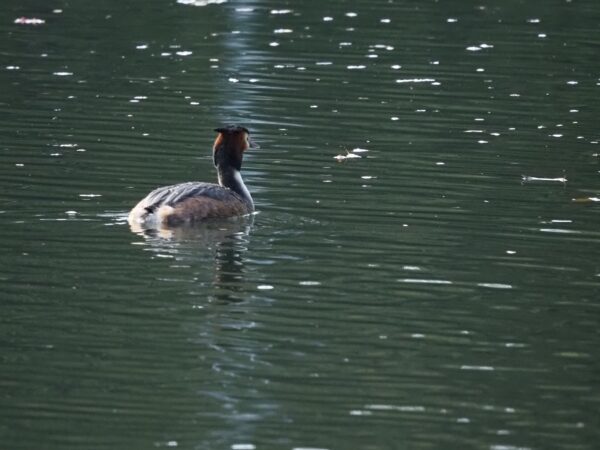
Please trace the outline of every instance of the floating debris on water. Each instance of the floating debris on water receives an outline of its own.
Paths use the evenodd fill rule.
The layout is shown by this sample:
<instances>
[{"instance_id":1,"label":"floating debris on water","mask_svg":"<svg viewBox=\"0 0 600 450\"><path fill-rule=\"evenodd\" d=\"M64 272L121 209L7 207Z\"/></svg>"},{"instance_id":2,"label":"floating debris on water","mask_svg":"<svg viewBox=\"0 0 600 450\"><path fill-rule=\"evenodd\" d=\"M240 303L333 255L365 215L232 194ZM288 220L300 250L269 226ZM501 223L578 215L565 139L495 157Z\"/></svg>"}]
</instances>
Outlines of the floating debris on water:
<instances>
[{"instance_id":1,"label":"floating debris on water","mask_svg":"<svg viewBox=\"0 0 600 450\"><path fill-rule=\"evenodd\" d=\"M333 157L335 159L340 162L345 160L348 159L354 159L361 158L361 156L355 153L351 153L347 151L345 155L341 154L339 154Z\"/></svg>"}]
</instances>

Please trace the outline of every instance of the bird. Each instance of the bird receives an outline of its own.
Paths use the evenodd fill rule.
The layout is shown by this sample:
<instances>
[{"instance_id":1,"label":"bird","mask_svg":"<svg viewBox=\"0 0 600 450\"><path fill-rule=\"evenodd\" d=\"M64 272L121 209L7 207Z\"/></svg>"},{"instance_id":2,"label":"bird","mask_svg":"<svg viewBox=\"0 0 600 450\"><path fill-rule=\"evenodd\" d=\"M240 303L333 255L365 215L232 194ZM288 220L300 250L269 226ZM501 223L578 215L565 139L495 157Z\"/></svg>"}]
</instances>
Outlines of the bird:
<instances>
[{"instance_id":1,"label":"bird","mask_svg":"<svg viewBox=\"0 0 600 450\"><path fill-rule=\"evenodd\" d=\"M128 222L133 229L172 228L192 225L211 219L227 218L251 214L254 210L254 203L252 197L241 176L241 171L244 152L252 147L258 147L250 138L250 133L246 127L235 125L228 125L214 129L218 133L213 146L213 162L217 172L218 184L195 181L160 187L152 191L131 210L128 216Z\"/></svg>"}]
</instances>

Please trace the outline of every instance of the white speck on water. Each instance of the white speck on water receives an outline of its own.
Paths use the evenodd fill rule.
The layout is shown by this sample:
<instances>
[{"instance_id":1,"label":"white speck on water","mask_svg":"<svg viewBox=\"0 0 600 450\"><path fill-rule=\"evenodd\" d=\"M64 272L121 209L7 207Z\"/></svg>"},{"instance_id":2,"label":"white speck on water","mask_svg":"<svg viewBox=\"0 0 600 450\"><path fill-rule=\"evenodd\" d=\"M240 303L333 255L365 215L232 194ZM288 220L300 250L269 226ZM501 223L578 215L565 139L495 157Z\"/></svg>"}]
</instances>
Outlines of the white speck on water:
<instances>
[{"instance_id":1,"label":"white speck on water","mask_svg":"<svg viewBox=\"0 0 600 450\"><path fill-rule=\"evenodd\" d=\"M456 422L459 423L470 423L470 419L465 417L461 417L463 418L457 418Z\"/></svg>"},{"instance_id":2,"label":"white speck on water","mask_svg":"<svg viewBox=\"0 0 600 450\"><path fill-rule=\"evenodd\" d=\"M71 72L63 71L59 71L57 72L53 72L53 75L58 76L71 76L74 74Z\"/></svg>"},{"instance_id":3,"label":"white speck on water","mask_svg":"<svg viewBox=\"0 0 600 450\"><path fill-rule=\"evenodd\" d=\"M522 182L555 182L566 183L568 178L564 177L558 177L554 178L548 177L538 177L522 175Z\"/></svg>"},{"instance_id":4,"label":"white speck on water","mask_svg":"<svg viewBox=\"0 0 600 450\"><path fill-rule=\"evenodd\" d=\"M291 29L284 28L274 29L273 33L278 34L282 34L291 33L294 31Z\"/></svg>"},{"instance_id":5,"label":"white speck on water","mask_svg":"<svg viewBox=\"0 0 600 450\"><path fill-rule=\"evenodd\" d=\"M349 413L350 415L357 416L369 416L373 414L371 411L361 410L350 410Z\"/></svg>"},{"instance_id":6,"label":"white speck on water","mask_svg":"<svg viewBox=\"0 0 600 450\"><path fill-rule=\"evenodd\" d=\"M381 20L380 18L380 23L391 23L391 19L387 18L382 18Z\"/></svg>"},{"instance_id":7,"label":"white speck on water","mask_svg":"<svg viewBox=\"0 0 600 450\"><path fill-rule=\"evenodd\" d=\"M20 68L21 67L17 66L10 65L5 67L7 71L8 70L19 70Z\"/></svg>"},{"instance_id":8,"label":"white speck on water","mask_svg":"<svg viewBox=\"0 0 600 450\"><path fill-rule=\"evenodd\" d=\"M100 197L103 195L99 194L95 194L91 193L93 194L79 194L79 197L86 198L91 198Z\"/></svg>"},{"instance_id":9,"label":"white speck on water","mask_svg":"<svg viewBox=\"0 0 600 450\"><path fill-rule=\"evenodd\" d=\"M400 405L378 404L369 404L364 406L365 409L377 411L389 411L412 412L423 412L426 410L425 407L418 405Z\"/></svg>"},{"instance_id":10,"label":"white speck on water","mask_svg":"<svg viewBox=\"0 0 600 450\"><path fill-rule=\"evenodd\" d=\"M257 289L262 290L270 290L274 289L274 286L265 284L261 285L259 285L258 284Z\"/></svg>"},{"instance_id":11,"label":"white speck on water","mask_svg":"<svg viewBox=\"0 0 600 450\"><path fill-rule=\"evenodd\" d=\"M400 118L396 116L392 116L390 119L393 121L398 121L399 119Z\"/></svg>"},{"instance_id":12,"label":"white speck on water","mask_svg":"<svg viewBox=\"0 0 600 450\"><path fill-rule=\"evenodd\" d=\"M545 33L539 33L537 36L540 38L546 38L547 36L547 34Z\"/></svg>"},{"instance_id":13,"label":"white speck on water","mask_svg":"<svg viewBox=\"0 0 600 450\"><path fill-rule=\"evenodd\" d=\"M340 42L338 45L341 47L352 46L352 43L350 42Z\"/></svg>"},{"instance_id":14,"label":"white speck on water","mask_svg":"<svg viewBox=\"0 0 600 450\"><path fill-rule=\"evenodd\" d=\"M191 51L177 51L176 54L180 56L188 56L193 54L193 52Z\"/></svg>"},{"instance_id":15,"label":"white speck on water","mask_svg":"<svg viewBox=\"0 0 600 450\"><path fill-rule=\"evenodd\" d=\"M568 80L566 84L569 85L577 85L578 83L578 81L574 80L570 80L569 82Z\"/></svg>"},{"instance_id":16,"label":"white speck on water","mask_svg":"<svg viewBox=\"0 0 600 450\"><path fill-rule=\"evenodd\" d=\"M221 4L226 2L228 0L177 0L177 3L185 5L188 5L201 7L206 6L212 4Z\"/></svg>"},{"instance_id":17,"label":"white speck on water","mask_svg":"<svg viewBox=\"0 0 600 450\"><path fill-rule=\"evenodd\" d=\"M440 161L435 163L437 166L443 166L447 163L443 162Z\"/></svg>"},{"instance_id":18,"label":"white speck on water","mask_svg":"<svg viewBox=\"0 0 600 450\"><path fill-rule=\"evenodd\" d=\"M404 278L402 279L398 279L397 281L405 283L418 284L424 284L445 285L450 285L453 283L452 282L448 280L430 279L422 279L408 278Z\"/></svg>"},{"instance_id":19,"label":"white speck on water","mask_svg":"<svg viewBox=\"0 0 600 450\"><path fill-rule=\"evenodd\" d=\"M423 339L427 336L426 335L419 333L414 333L410 335L411 338L418 339Z\"/></svg>"},{"instance_id":20,"label":"white speck on water","mask_svg":"<svg viewBox=\"0 0 600 450\"><path fill-rule=\"evenodd\" d=\"M513 255L517 253L515 250L506 250L506 254Z\"/></svg>"},{"instance_id":21,"label":"white speck on water","mask_svg":"<svg viewBox=\"0 0 600 450\"><path fill-rule=\"evenodd\" d=\"M364 65L348 65L347 68L349 70L362 70L366 68L366 66Z\"/></svg>"},{"instance_id":22,"label":"white speck on water","mask_svg":"<svg viewBox=\"0 0 600 450\"><path fill-rule=\"evenodd\" d=\"M459 368L462 370L466 370L485 371L493 371L495 370L494 367L490 366L481 366L467 365L463 365Z\"/></svg>"},{"instance_id":23,"label":"white speck on water","mask_svg":"<svg viewBox=\"0 0 600 450\"><path fill-rule=\"evenodd\" d=\"M318 107L318 105L310 105L310 108L313 109L317 109Z\"/></svg>"},{"instance_id":24,"label":"white speck on water","mask_svg":"<svg viewBox=\"0 0 600 450\"><path fill-rule=\"evenodd\" d=\"M148 47L148 45L146 44L140 44L135 47L137 49L144 50L142 49L147 49Z\"/></svg>"},{"instance_id":25,"label":"white speck on water","mask_svg":"<svg viewBox=\"0 0 600 450\"><path fill-rule=\"evenodd\" d=\"M271 47L278 47L280 44L279 43L274 41L275 42L270 42L269 45Z\"/></svg>"},{"instance_id":26,"label":"white speck on water","mask_svg":"<svg viewBox=\"0 0 600 450\"><path fill-rule=\"evenodd\" d=\"M551 137L558 138L563 137L563 134L557 133L550 135Z\"/></svg>"},{"instance_id":27,"label":"white speck on water","mask_svg":"<svg viewBox=\"0 0 600 450\"><path fill-rule=\"evenodd\" d=\"M250 7L239 7L234 10L237 12L253 12L254 10L254 8Z\"/></svg>"},{"instance_id":28,"label":"white speck on water","mask_svg":"<svg viewBox=\"0 0 600 450\"><path fill-rule=\"evenodd\" d=\"M437 80L430 78L414 78L410 79L395 79L396 83L419 83L430 82L434 82Z\"/></svg>"},{"instance_id":29,"label":"white speck on water","mask_svg":"<svg viewBox=\"0 0 600 450\"><path fill-rule=\"evenodd\" d=\"M319 61L321 62L316 62L315 65L324 66L328 65L332 65L333 63L334 62L326 61Z\"/></svg>"},{"instance_id":30,"label":"white speck on water","mask_svg":"<svg viewBox=\"0 0 600 450\"><path fill-rule=\"evenodd\" d=\"M468 51L474 52L481 51L481 47L475 46L470 46L465 49Z\"/></svg>"},{"instance_id":31,"label":"white speck on water","mask_svg":"<svg viewBox=\"0 0 600 450\"><path fill-rule=\"evenodd\" d=\"M24 167L24 164L22 163L15 163L15 166L18 167Z\"/></svg>"},{"instance_id":32,"label":"white speck on water","mask_svg":"<svg viewBox=\"0 0 600 450\"><path fill-rule=\"evenodd\" d=\"M291 9L277 9L279 10L274 9L269 12L274 15L278 15L289 14L293 12Z\"/></svg>"},{"instance_id":33,"label":"white speck on water","mask_svg":"<svg viewBox=\"0 0 600 450\"><path fill-rule=\"evenodd\" d=\"M233 444L231 447L232 450L253 450L257 447L255 445L246 443L241 443L237 444Z\"/></svg>"},{"instance_id":34,"label":"white speck on water","mask_svg":"<svg viewBox=\"0 0 600 450\"><path fill-rule=\"evenodd\" d=\"M480 144L486 144L489 142L486 140L478 140L477 142Z\"/></svg>"},{"instance_id":35,"label":"white speck on water","mask_svg":"<svg viewBox=\"0 0 600 450\"><path fill-rule=\"evenodd\" d=\"M570 234L579 234L580 232L576 230L563 229L555 228L540 228L539 231L542 232L549 233Z\"/></svg>"},{"instance_id":36,"label":"white speck on water","mask_svg":"<svg viewBox=\"0 0 600 450\"><path fill-rule=\"evenodd\" d=\"M538 18L530 18L532 19L527 19L527 23L536 24L541 22L542 21Z\"/></svg>"},{"instance_id":37,"label":"white speck on water","mask_svg":"<svg viewBox=\"0 0 600 450\"><path fill-rule=\"evenodd\" d=\"M454 18L447 18L447 23L454 23L458 22L458 19Z\"/></svg>"},{"instance_id":38,"label":"white speck on water","mask_svg":"<svg viewBox=\"0 0 600 450\"><path fill-rule=\"evenodd\" d=\"M189 104L193 106L198 106L200 103L196 101L191 101Z\"/></svg>"},{"instance_id":39,"label":"white speck on water","mask_svg":"<svg viewBox=\"0 0 600 450\"><path fill-rule=\"evenodd\" d=\"M353 153L364 153L369 151L368 149L362 148L357 147L352 150Z\"/></svg>"},{"instance_id":40,"label":"white speck on water","mask_svg":"<svg viewBox=\"0 0 600 450\"><path fill-rule=\"evenodd\" d=\"M291 450L330 450L326 448L308 447L295 447Z\"/></svg>"},{"instance_id":41,"label":"white speck on water","mask_svg":"<svg viewBox=\"0 0 600 450\"><path fill-rule=\"evenodd\" d=\"M335 20L334 19L334 18L330 16L325 16L324 18L323 16L323 21L327 22Z\"/></svg>"},{"instance_id":42,"label":"white speck on water","mask_svg":"<svg viewBox=\"0 0 600 450\"><path fill-rule=\"evenodd\" d=\"M178 442L173 440L171 441L166 442L166 446L169 447L176 447L178 446Z\"/></svg>"},{"instance_id":43,"label":"white speck on water","mask_svg":"<svg viewBox=\"0 0 600 450\"><path fill-rule=\"evenodd\" d=\"M159 55L163 57L171 56L173 54L170 52L163 52Z\"/></svg>"},{"instance_id":44,"label":"white speck on water","mask_svg":"<svg viewBox=\"0 0 600 450\"><path fill-rule=\"evenodd\" d=\"M477 286L482 287L494 289L511 289L514 287L513 286L509 284L497 283L478 283Z\"/></svg>"},{"instance_id":45,"label":"white speck on water","mask_svg":"<svg viewBox=\"0 0 600 450\"><path fill-rule=\"evenodd\" d=\"M305 280L307 281L301 281L300 280L299 285L304 286L317 286L321 285L321 282L315 281Z\"/></svg>"},{"instance_id":46,"label":"white speck on water","mask_svg":"<svg viewBox=\"0 0 600 450\"><path fill-rule=\"evenodd\" d=\"M572 113L576 113L580 111L577 109L570 109L569 112Z\"/></svg>"},{"instance_id":47,"label":"white speck on water","mask_svg":"<svg viewBox=\"0 0 600 450\"><path fill-rule=\"evenodd\" d=\"M77 211L71 210L67 210L69 211L65 211L65 215L66 214L70 216L72 216L78 214Z\"/></svg>"},{"instance_id":48,"label":"white speck on water","mask_svg":"<svg viewBox=\"0 0 600 450\"><path fill-rule=\"evenodd\" d=\"M411 271L420 271L422 270L419 266L405 265L401 268L404 270Z\"/></svg>"},{"instance_id":49,"label":"white speck on water","mask_svg":"<svg viewBox=\"0 0 600 450\"><path fill-rule=\"evenodd\" d=\"M393 64L395 65L391 65L391 67L392 69L397 70L401 69L402 66L397 64Z\"/></svg>"},{"instance_id":50,"label":"white speck on water","mask_svg":"<svg viewBox=\"0 0 600 450\"><path fill-rule=\"evenodd\" d=\"M348 17L357 17L357 13L353 12L347 12L345 15Z\"/></svg>"},{"instance_id":51,"label":"white speck on water","mask_svg":"<svg viewBox=\"0 0 600 450\"><path fill-rule=\"evenodd\" d=\"M229 77L231 78L228 78L228 81L232 83L238 83L239 81L239 79L233 77Z\"/></svg>"},{"instance_id":52,"label":"white speck on water","mask_svg":"<svg viewBox=\"0 0 600 450\"><path fill-rule=\"evenodd\" d=\"M15 24L26 25L38 25L45 24L45 20L37 18L18 17L20 18L15 19L14 22Z\"/></svg>"}]
</instances>

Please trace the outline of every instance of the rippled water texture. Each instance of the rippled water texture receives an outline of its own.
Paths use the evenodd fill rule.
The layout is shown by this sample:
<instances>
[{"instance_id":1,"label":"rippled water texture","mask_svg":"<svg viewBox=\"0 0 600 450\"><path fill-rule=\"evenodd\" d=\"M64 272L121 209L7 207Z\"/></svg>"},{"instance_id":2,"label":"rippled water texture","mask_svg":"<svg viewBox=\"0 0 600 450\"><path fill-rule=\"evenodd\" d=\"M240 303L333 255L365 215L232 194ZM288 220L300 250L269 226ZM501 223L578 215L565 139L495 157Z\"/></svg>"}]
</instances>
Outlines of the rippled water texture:
<instances>
[{"instance_id":1,"label":"rippled water texture","mask_svg":"<svg viewBox=\"0 0 600 450\"><path fill-rule=\"evenodd\" d=\"M596 449L600 441L599 330L600 269L599 232L600 3L594 0L474 2L340 1L99 1L53 2L5 0L0 11L0 244L0 440L6 449L340 449ZM129 209L153 187L185 181L216 179L211 159L212 129L224 123L244 123L262 148L247 153L243 173L260 212L251 218L209 223L196 229L141 235L132 233L124 220Z\"/></svg>"}]
</instances>

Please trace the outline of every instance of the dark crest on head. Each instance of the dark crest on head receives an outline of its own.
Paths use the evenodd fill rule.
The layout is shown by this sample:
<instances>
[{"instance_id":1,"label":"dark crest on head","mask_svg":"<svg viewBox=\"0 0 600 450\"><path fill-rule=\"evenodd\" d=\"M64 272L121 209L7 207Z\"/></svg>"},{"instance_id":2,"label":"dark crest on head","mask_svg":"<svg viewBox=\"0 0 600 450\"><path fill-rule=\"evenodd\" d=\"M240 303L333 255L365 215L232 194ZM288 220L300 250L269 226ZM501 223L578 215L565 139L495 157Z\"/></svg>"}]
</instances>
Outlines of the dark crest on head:
<instances>
[{"instance_id":1,"label":"dark crest on head","mask_svg":"<svg viewBox=\"0 0 600 450\"><path fill-rule=\"evenodd\" d=\"M235 125L222 126L214 130L219 133L215 141L213 149L213 159L215 166L229 166L241 171L241 166L243 157L243 153L249 146L248 138L249 132L247 128Z\"/></svg>"}]
</instances>

